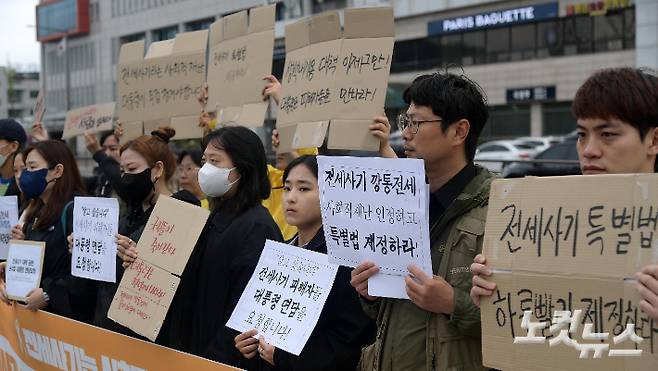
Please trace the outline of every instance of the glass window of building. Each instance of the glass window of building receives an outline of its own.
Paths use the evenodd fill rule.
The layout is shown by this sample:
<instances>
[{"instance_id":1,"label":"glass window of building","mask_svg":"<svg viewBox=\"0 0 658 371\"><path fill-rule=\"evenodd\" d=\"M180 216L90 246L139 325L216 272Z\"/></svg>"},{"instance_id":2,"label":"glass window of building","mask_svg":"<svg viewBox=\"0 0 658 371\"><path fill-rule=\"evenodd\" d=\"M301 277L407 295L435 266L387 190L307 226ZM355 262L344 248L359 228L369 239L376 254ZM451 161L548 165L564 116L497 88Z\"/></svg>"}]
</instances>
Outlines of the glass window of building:
<instances>
[{"instance_id":1,"label":"glass window of building","mask_svg":"<svg viewBox=\"0 0 658 371\"><path fill-rule=\"evenodd\" d=\"M563 51L562 42L562 29L558 20L550 20L552 21L541 22L537 24L537 56L540 58L545 58L551 56L557 56L562 55Z\"/></svg>"},{"instance_id":2,"label":"glass window of building","mask_svg":"<svg viewBox=\"0 0 658 371\"><path fill-rule=\"evenodd\" d=\"M592 42L593 38L592 16L586 15L564 18L563 21L564 49L565 55L570 55L586 53L591 53L593 50Z\"/></svg>"},{"instance_id":3,"label":"glass window of building","mask_svg":"<svg viewBox=\"0 0 658 371\"><path fill-rule=\"evenodd\" d=\"M496 139L514 138L521 136L530 136L530 110L528 106L524 105L509 105L507 106L497 106L491 107L489 119L485 125L481 134L481 141Z\"/></svg>"},{"instance_id":4,"label":"glass window of building","mask_svg":"<svg viewBox=\"0 0 658 371\"><path fill-rule=\"evenodd\" d=\"M416 40L407 40L403 41L396 41L394 44L393 58L393 62L395 66L394 72L399 72L415 70L417 57L416 52Z\"/></svg>"},{"instance_id":5,"label":"glass window of building","mask_svg":"<svg viewBox=\"0 0 658 371\"><path fill-rule=\"evenodd\" d=\"M195 31L209 29L210 25L215 21L214 17L210 17L212 18L208 18L196 21L186 23L185 26L185 30L188 31Z\"/></svg>"},{"instance_id":6,"label":"glass window of building","mask_svg":"<svg viewBox=\"0 0 658 371\"><path fill-rule=\"evenodd\" d=\"M514 61L531 59L535 58L536 42L536 24L528 24L526 25L519 25L511 27L511 60Z\"/></svg>"},{"instance_id":7,"label":"glass window of building","mask_svg":"<svg viewBox=\"0 0 658 371\"><path fill-rule=\"evenodd\" d=\"M154 42L172 39L173 38L175 37L177 32L178 32L178 26L172 26L164 28L152 31L152 41Z\"/></svg>"},{"instance_id":8,"label":"glass window of building","mask_svg":"<svg viewBox=\"0 0 658 371\"><path fill-rule=\"evenodd\" d=\"M560 102L556 103L547 103L543 104L543 135L564 135L573 132L576 127L576 121L571 110L571 102Z\"/></svg>"},{"instance_id":9,"label":"glass window of building","mask_svg":"<svg viewBox=\"0 0 658 371\"><path fill-rule=\"evenodd\" d=\"M486 35L487 45L486 49L488 62L492 63L501 62L506 62L510 60L510 27L503 27L501 28L487 30Z\"/></svg>"},{"instance_id":10,"label":"glass window of building","mask_svg":"<svg viewBox=\"0 0 658 371\"><path fill-rule=\"evenodd\" d=\"M486 63L486 50L485 31L476 31L474 32L468 32L463 34L463 50L461 64L466 65L481 64Z\"/></svg>"},{"instance_id":11,"label":"glass window of building","mask_svg":"<svg viewBox=\"0 0 658 371\"><path fill-rule=\"evenodd\" d=\"M596 52L603 51L622 50L623 46L623 13L609 14L605 16L601 16L593 17L594 29L594 49Z\"/></svg>"},{"instance_id":12,"label":"glass window of building","mask_svg":"<svg viewBox=\"0 0 658 371\"><path fill-rule=\"evenodd\" d=\"M445 65L455 63L460 63L462 56L462 35L458 33L453 35L446 35L441 38L441 59L442 65Z\"/></svg>"},{"instance_id":13,"label":"glass window of building","mask_svg":"<svg viewBox=\"0 0 658 371\"><path fill-rule=\"evenodd\" d=\"M623 33L624 37L624 48L627 49L635 48L635 37L636 33L635 31L636 27L635 18L635 7L625 9L623 12L624 16L624 29Z\"/></svg>"},{"instance_id":14,"label":"glass window of building","mask_svg":"<svg viewBox=\"0 0 658 371\"><path fill-rule=\"evenodd\" d=\"M440 38L436 36L430 36L426 38L419 39L416 47L418 58L417 69L431 69L441 65L442 61L441 56Z\"/></svg>"}]
</instances>

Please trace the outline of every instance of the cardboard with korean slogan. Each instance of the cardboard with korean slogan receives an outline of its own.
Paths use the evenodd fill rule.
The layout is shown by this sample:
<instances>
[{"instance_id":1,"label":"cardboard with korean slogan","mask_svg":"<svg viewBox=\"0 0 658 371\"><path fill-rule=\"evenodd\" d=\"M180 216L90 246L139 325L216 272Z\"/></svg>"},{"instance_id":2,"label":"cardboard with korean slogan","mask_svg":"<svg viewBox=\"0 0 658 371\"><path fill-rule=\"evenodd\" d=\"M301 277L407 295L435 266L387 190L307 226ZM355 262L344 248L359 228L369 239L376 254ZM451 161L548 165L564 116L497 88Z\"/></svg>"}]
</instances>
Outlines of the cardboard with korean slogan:
<instances>
[{"instance_id":1,"label":"cardboard with korean slogan","mask_svg":"<svg viewBox=\"0 0 658 371\"><path fill-rule=\"evenodd\" d=\"M46 109L44 93L43 94L43 89L40 89L36 99L35 105L33 109L34 117L34 121L35 123L42 122L44 114Z\"/></svg>"},{"instance_id":2,"label":"cardboard with korean slogan","mask_svg":"<svg viewBox=\"0 0 658 371\"><path fill-rule=\"evenodd\" d=\"M496 180L492 185L484 241L484 252L497 286L492 297L484 299L481 307L484 365L505 370L635 370L653 370L658 362L658 323L641 311L638 304L641 299L634 286L634 274L644 266L658 263L658 176L651 174L535 178Z\"/></svg>"},{"instance_id":3,"label":"cardboard with korean slogan","mask_svg":"<svg viewBox=\"0 0 658 371\"><path fill-rule=\"evenodd\" d=\"M208 111L217 111L218 124L222 125L233 124L251 127L262 126L266 113L268 103L262 100L261 92L265 84L263 76L271 74L274 39L275 5L269 5L250 9L248 15L246 10L222 18L211 25L210 31L208 77Z\"/></svg>"},{"instance_id":4,"label":"cardboard with korean slogan","mask_svg":"<svg viewBox=\"0 0 658 371\"><path fill-rule=\"evenodd\" d=\"M109 318L154 341L158 334L179 283L181 275L204 226L209 213L207 210L166 196L160 196L137 246L139 258L125 271L108 313Z\"/></svg>"},{"instance_id":5,"label":"cardboard with korean slogan","mask_svg":"<svg viewBox=\"0 0 658 371\"><path fill-rule=\"evenodd\" d=\"M178 131L174 139L200 138L204 132L198 125L199 106L197 98L205 81L205 55L208 30L178 33L175 38L152 43L144 56L144 40L128 43L121 46L117 70L118 118L125 125L124 129L132 135L136 135L138 126L143 124L144 132L148 132L149 122L156 121L158 126L170 126ZM122 141L128 140L122 137Z\"/></svg>"},{"instance_id":6,"label":"cardboard with korean slogan","mask_svg":"<svg viewBox=\"0 0 658 371\"><path fill-rule=\"evenodd\" d=\"M40 287L45 249L45 242L35 241L11 240L9 246L5 276L6 280L6 292L9 299L25 302L28 294L32 290Z\"/></svg>"},{"instance_id":7,"label":"cardboard with korean slogan","mask_svg":"<svg viewBox=\"0 0 658 371\"><path fill-rule=\"evenodd\" d=\"M277 118L277 127L280 137L279 152L288 152L294 149L321 146L328 134L328 147L338 149L366 150L377 151L379 144L368 128L375 116L383 114L394 41L394 21L392 7L344 9L344 32L341 32L340 20L337 12L328 12L295 22L286 27L286 59L282 82L282 95Z\"/></svg>"},{"instance_id":8,"label":"cardboard with korean slogan","mask_svg":"<svg viewBox=\"0 0 658 371\"><path fill-rule=\"evenodd\" d=\"M108 103L93 105L79 108L67 112L62 138L67 139L87 133L97 133L113 129L113 121L115 106L115 102Z\"/></svg>"}]
</instances>

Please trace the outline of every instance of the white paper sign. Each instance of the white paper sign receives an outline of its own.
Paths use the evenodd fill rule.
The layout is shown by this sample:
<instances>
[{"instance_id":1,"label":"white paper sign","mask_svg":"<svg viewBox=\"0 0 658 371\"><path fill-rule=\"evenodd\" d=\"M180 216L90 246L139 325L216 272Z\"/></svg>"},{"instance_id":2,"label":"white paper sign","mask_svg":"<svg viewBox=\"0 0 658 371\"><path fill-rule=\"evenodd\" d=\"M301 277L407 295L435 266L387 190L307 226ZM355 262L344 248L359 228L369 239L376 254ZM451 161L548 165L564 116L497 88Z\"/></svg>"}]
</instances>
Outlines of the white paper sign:
<instances>
[{"instance_id":1,"label":"white paper sign","mask_svg":"<svg viewBox=\"0 0 658 371\"><path fill-rule=\"evenodd\" d=\"M298 356L303 349L318 320L335 278L338 266L328 262L326 255L302 249L297 247L268 240L253 275L246 287L226 326L241 332L257 329L259 333L256 337L262 335L269 344Z\"/></svg>"},{"instance_id":2,"label":"white paper sign","mask_svg":"<svg viewBox=\"0 0 658 371\"><path fill-rule=\"evenodd\" d=\"M9 243L11 237L11 231L12 227L18 224L18 203L17 196L4 196L0 198L0 260L7 260Z\"/></svg>"},{"instance_id":3,"label":"white paper sign","mask_svg":"<svg viewBox=\"0 0 658 371\"><path fill-rule=\"evenodd\" d=\"M116 255L117 251L116 238L118 231L119 206L116 198L85 197L75 197L74 203L73 224L74 245L72 251L71 272L73 276L108 282L116 282Z\"/></svg>"},{"instance_id":4,"label":"white paper sign","mask_svg":"<svg viewBox=\"0 0 658 371\"><path fill-rule=\"evenodd\" d=\"M394 278L379 277L374 280L372 289L381 296L405 298L404 286L400 283L408 273L408 266L413 263L430 276L432 271L431 262L427 203L428 195L423 161L419 159L397 159L318 156L320 197L325 237L330 262L353 267L365 261L373 261L380 269L380 274L399 276ZM388 288L386 282L397 282L394 288Z\"/></svg>"},{"instance_id":5,"label":"white paper sign","mask_svg":"<svg viewBox=\"0 0 658 371\"><path fill-rule=\"evenodd\" d=\"M40 287L43 259L45 248L45 243L38 241L25 241L11 240L9 244L9 250L5 275L6 275L6 289L8 297L13 300L25 301L28 293L34 289Z\"/></svg>"}]
</instances>

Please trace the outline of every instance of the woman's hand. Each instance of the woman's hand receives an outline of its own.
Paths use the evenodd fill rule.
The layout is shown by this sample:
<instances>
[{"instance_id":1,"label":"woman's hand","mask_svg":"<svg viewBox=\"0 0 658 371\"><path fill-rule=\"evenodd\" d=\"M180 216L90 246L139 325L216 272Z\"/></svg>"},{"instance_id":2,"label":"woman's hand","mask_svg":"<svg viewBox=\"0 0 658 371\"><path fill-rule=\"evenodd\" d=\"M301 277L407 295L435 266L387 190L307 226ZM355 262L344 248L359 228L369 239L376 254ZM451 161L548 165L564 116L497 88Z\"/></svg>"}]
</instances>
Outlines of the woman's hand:
<instances>
[{"instance_id":1,"label":"woman's hand","mask_svg":"<svg viewBox=\"0 0 658 371\"><path fill-rule=\"evenodd\" d=\"M122 266L127 269L136 259L138 257L138 253L136 247L136 243L129 238L122 235L118 234L116 235L117 251L117 256L122 259L123 263Z\"/></svg>"},{"instance_id":2,"label":"woman's hand","mask_svg":"<svg viewBox=\"0 0 658 371\"><path fill-rule=\"evenodd\" d=\"M259 346L259 340L253 337L259 332L255 329L244 332L235 337L235 346L245 358L250 359L254 357L257 353Z\"/></svg>"},{"instance_id":3,"label":"woman's hand","mask_svg":"<svg viewBox=\"0 0 658 371\"><path fill-rule=\"evenodd\" d=\"M260 336L259 340L259 344L258 351L261 358L266 361L274 367L273 353L274 355L275 347L266 342L263 336Z\"/></svg>"},{"instance_id":4,"label":"woman's hand","mask_svg":"<svg viewBox=\"0 0 658 371\"><path fill-rule=\"evenodd\" d=\"M25 239L25 235L23 232L23 226L22 224L18 224L14 226L11 231L11 239L19 240L23 240Z\"/></svg>"},{"instance_id":5,"label":"woman's hand","mask_svg":"<svg viewBox=\"0 0 658 371\"><path fill-rule=\"evenodd\" d=\"M47 306L47 302L45 298L44 293L42 288L38 288L30 291L27 296L26 300L27 308L33 311L41 310Z\"/></svg>"},{"instance_id":6,"label":"woman's hand","mask_svg":"<svg viewBox=\"0 0 658 371\"><path fill-rule=\"evenodd\" d=\"M68 250L69 254L72 254L72 252L74 241L74 237L72 233L68 236L67 235Z\"/></svg>"}]
</instances>

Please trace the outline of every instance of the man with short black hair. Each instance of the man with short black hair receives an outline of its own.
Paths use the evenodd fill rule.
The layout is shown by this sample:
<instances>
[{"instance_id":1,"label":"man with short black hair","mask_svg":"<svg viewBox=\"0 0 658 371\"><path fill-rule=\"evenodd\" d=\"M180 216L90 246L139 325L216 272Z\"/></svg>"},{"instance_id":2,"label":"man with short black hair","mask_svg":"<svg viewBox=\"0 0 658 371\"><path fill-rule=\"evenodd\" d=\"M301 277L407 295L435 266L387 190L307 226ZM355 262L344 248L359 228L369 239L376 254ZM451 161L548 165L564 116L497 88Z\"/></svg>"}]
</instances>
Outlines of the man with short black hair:
<instances>
[{"instance_id":1,"label":"man with short black hair","mask_svg":"<svg viewBox=\"0 0 658 371\"><path fill-rule=\"evenodd\" d=\"M572 109L577 121L578 140L576 144L581 168L583 175L634 173L656 173L658 149L658 78L652 71L634 68L603 69L590 76L578 90L574 99ZM644 299L638 304L642 310L658 322L658 264L654 263L646 266L636 273L636 288ZM496 287L495 283L485 277L491 276L492 272L486 265L486 260L483 255L477 255L471 267L473 273L471 295L474 302L479 306L481 297L491 296Z\"/></svg>"},{"instance_id":2,"label":"man with short black hair","mask_svg":"<svg viewBox=\"0 0 658 371\"><path fill-rule=\"evenodd\" d=\"M0 196L20 195L20 191L17 185L17 181L14 177L14 158L23 148L27 140L27 136L23 127L16 121L12 119L0 119Z\"/></svg>"},{"instance_id":3,"label":"man with short black hair","mask_svg":"<svg viewBox=\"0 0 658 371\"><path fill-rule=\"evenodd\" d=\"M352 284L361 296L364 308L371 317L377 320L378 330L375 343L364 349L360 366L361 370L482 370L480 312L468 296L471 278L469 268L472 259L481 249L491 181L495 176L484 168L474 165L473 159L478 138L488 118L486 99L479 86L464 76L447 73L436 73L417 77L405 92L404 98L409 107L398 123L402 132L405 154L409 157L423 159L430 188L430 236L433 276L428 276L416 266L409 266L409 276L405 278L406 290L410 300L371 297L368 293L368 278L378 272L378 267L369 261L361 264L352 271ZM378 117L376 121L389 125L385 117Z\"/></svg>"}]
</instances>

